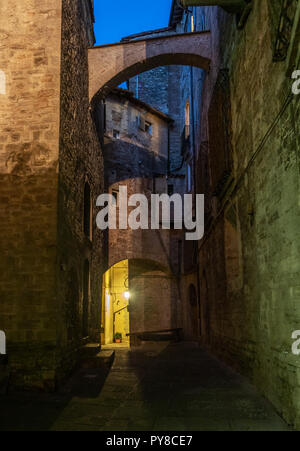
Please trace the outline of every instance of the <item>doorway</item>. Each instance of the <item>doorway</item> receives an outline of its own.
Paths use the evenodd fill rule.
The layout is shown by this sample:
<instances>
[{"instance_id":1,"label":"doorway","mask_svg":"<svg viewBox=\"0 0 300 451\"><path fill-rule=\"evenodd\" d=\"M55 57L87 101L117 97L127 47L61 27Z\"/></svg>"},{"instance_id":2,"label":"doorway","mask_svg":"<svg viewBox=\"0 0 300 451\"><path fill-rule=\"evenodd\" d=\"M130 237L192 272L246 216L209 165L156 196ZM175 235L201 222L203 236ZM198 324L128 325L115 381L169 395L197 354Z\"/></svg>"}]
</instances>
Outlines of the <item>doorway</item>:
<instances>
[{"instance_id":1,"label":"doorway","mask_svg":"<svg viewBox=\"0 0 300 451\"><path fill-rule=\"evenodd\" d=\"M102 297L101 342L102 345L113 345L119 347L129 346L129 338L127 335L130 331L130 327L129 308L128 310L130 296L129 287L129 267L128 260L124 260L111 267L103 276L103 293Z\"/></svg>"}]
</instances>

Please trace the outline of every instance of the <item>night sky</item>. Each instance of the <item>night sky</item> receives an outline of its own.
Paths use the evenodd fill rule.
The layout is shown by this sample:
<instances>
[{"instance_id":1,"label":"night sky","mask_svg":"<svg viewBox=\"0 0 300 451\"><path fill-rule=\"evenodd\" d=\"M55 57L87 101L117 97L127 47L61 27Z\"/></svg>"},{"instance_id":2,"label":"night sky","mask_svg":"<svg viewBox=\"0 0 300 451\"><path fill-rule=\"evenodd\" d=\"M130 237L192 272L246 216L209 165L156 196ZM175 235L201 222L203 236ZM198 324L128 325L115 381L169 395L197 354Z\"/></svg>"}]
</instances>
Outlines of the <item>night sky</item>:
<instances>
[{"instance_id":1,"label":"night sky","mask_svg":"<svg viewBox=\"0 0 300 451\"><path fill-rule=\"evenodd\" d=\"M95 10L95 22L96 45L100 45L109 43L118 42L124 37L128 35L159 28L168 27L170 11L172 0L94 0Z\"/></svg>"}]
</instances>

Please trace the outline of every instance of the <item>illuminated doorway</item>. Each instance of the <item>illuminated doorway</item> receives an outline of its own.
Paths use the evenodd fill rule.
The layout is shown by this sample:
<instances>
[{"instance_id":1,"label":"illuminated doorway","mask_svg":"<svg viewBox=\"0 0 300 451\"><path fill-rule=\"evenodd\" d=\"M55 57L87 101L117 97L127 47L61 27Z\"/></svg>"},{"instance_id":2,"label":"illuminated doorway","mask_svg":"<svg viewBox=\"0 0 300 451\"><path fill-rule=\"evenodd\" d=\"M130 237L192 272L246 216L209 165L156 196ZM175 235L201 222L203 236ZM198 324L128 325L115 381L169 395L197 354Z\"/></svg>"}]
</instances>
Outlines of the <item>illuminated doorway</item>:
<instances>
[{"instance_id":1,"label":"illuminated doorway","mask_svg":"<svg viewBox=\"0 0 300 451\"><path fill-rule=\"evenodd\" d=\"M107 271L103 277L103 288L101 330L101 344L104 345L129 346L129 337L126 335L130 332L129 319L129 313L128 309L130 293L129 292L129 265L127 259L116 264Z\"/></svg>"}]
</instances>

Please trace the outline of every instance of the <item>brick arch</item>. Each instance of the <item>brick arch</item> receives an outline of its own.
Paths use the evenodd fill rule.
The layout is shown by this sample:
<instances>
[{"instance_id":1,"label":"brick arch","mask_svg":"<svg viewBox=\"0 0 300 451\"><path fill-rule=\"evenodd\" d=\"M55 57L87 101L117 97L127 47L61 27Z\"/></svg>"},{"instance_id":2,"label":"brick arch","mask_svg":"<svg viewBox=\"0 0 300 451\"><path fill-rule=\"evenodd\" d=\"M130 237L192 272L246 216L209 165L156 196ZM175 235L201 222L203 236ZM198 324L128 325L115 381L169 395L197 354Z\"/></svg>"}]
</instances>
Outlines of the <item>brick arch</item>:
<instances>
[{"instance_id":1,"label":"brick arch","mask_svg":"<svg viewBox=\"0 0 300 451\"><path fill-rule=\"evenodd\" d=\"M121 259L115 259L110 261L108 266L105 271L106 272L114 266L119 263L126 260L130 263L131 267L135 269L135 274L141 274L156 271L164 273L167 275L171 275L170 269L165 265L157 260L146 258L138 258L130 257L126 258L126 256Z\"/></svg>"},{"instance_id":2,"label":"brick arch","mask_svg":"<svg viewBox=\"0 0 300 451\"><path fill-rule=\"evenodd\" d=\"M90 48L89 53L89 93L90 101L97 95L105 97L110 90L123 82L136 75L159 66L172 65L188 65L198 67L208 71L210 66L211 50L210 31L194 33L177 34L155 38L125 42Z\"/></svg>"}]
</instances>

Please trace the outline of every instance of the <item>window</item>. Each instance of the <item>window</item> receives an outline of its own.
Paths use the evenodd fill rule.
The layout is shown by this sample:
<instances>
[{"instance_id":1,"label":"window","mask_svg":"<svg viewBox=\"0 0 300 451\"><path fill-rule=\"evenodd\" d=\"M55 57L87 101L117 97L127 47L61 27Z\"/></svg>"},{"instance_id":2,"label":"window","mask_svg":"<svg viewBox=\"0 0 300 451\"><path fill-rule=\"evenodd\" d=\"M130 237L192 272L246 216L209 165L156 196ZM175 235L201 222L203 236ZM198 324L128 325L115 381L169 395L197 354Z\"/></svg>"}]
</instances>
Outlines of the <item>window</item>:
<instances>
[{"instance_id":1,"label":"window","mask_svg":"<svg viewBox=\"0 0 300 451\"><path fill-rule=\"evenodd\" d=\"M92 210L91 195L90 186L88 182L85 183L84 192L84 232L85 236L92 240Z\"/></svg>"},{"instance_id":2,"label":"window","mask_svg":"<svg viewBox=\"0 0 300 451\"><path fill-rule=\"evenodd\" d=\"M119 131L114 129L113 132L113 138L116 139L120 139L120 132Z\"/></svg>"},{"instance_id":3,"label":"window","mask_svg":"<svg viewBox=\"0 0 300 451\"><path fill-rule=\"evenodd\" d=\"M143 116L142 115L138 115L137 118L137 125L140 130L145 131L145 120Z\"/></svg>"},{"instance_id":4,"label":"window","mask_svg":"<svg viewBox=\"0 0 300 451\"><path fill-rule=\"evenodd\" d=\"M195 8L193 8L193 11L191 15L191 32L195 32L196 31L196 27L195 12Z\"/></svg>"},{"instance_id":5,"label":"window","mask_svg":"<svg viewBox=\"0 0 300 451\"><path fill-rule=\"evenodd\" d=\"M145 132L149 133L148 134L152 135L153 130L152 125L151 123L146 121L145 124Z\"/></svg>"},{"instance_id":6,"label":"window","mask_svg":"<svg viewBox=\"0 0 300 451\"><path fill-rule=\"evenodd\" d=\"M187 139L190 135L190 106L189 99L187 99L185 106L185 138Z\"/></svg>"},{"instance_id":7,"label":"window","mask_svg":"<svg viewBox=\"0 0 300 451\"><path fill-rule=\"evenodd\" d=\"M136 122L139 129L143 131L148 133L148 134L152 135L153 131L153 127L151 122L145 120L145 117L141 114L136 117Z\"/></svg>"}]
</instances>

